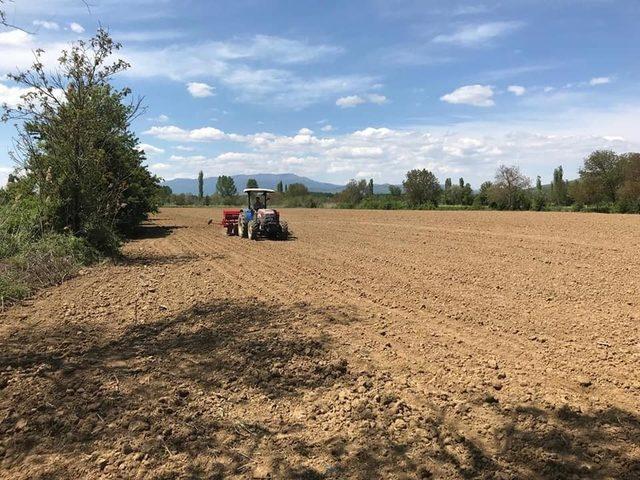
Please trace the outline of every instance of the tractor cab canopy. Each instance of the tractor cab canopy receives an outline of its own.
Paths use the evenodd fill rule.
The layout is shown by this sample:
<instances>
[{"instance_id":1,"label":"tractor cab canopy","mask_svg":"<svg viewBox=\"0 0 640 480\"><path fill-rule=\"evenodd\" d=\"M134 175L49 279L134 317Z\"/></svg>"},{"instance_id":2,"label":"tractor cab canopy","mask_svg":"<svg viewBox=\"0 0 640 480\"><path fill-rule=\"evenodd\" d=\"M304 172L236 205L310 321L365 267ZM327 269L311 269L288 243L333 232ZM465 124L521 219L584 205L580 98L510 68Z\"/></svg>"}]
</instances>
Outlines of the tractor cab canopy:
<instances>
[{"instance_id":1,"label":"tractor cab canopy","mask_svg":"<svg viewBox=\"0 0 640 480\"><path fill-rule=\"evenodd\" d=\"M269 199L268 194L275 191L271 189L257 188L247 188L242 191L247 194L248 200L248 208L254 210L262 209L263 208L267 208L267 200Z\"/></svg>"}]
</instances>

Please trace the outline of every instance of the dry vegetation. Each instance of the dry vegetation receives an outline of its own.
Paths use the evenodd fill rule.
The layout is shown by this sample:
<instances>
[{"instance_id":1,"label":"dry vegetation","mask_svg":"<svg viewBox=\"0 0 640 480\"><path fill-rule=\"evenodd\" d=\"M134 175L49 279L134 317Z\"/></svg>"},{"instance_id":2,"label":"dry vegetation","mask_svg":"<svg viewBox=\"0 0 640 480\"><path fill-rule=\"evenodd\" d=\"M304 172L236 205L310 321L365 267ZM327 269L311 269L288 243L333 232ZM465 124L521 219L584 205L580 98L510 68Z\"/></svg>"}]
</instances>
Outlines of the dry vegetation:
<instances>
[{"instance_id":1,"label":"dry vegetation","mask_svg":"<svg viewBox=\"0 0 640 480\"><path fill-rule=\"evenodd\" d=\"M635 479L640 477L640 300L640 217L565 213L449 212L289 210L284 214L298 237L290 242L251 241L226 237L220 228L206 225L207 218L221 215L208 209L165 209L124 250L124 261L96 267L60 286L52 287L0 316L0 476L13 479L56 478L486 478L560 478Z\"/></svg>"}]
</instances>

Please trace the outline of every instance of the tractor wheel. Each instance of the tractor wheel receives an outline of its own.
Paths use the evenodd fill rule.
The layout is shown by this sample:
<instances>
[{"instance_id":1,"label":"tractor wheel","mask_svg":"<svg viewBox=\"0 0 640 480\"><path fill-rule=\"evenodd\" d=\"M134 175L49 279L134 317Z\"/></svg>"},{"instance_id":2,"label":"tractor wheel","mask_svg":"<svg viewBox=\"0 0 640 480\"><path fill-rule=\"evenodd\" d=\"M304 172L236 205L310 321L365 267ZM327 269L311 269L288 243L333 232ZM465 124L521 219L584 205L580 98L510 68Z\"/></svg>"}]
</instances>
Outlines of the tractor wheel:
<instances>
[{"instance_id":1,"label":"tractor wheel","mask_svg":"<svg viewBox=\"0 0 640 480\"><path fill-rule=\"evenodd\" d=\"M253 220L249 222L248 227L248 238L252 240L256 240L257 239L258 229L258 222L254 220Z\"/></svg>"},{"instance_id":2,"label":"tractor wheel","mask_svg":"<svg viewBox=\"0 0 640 480\"><path fill-rule=\"evenodd\" d=\"M287 240L289 236L288 224L284 221L280 223L280 240Z\"/></svg>"},{"instance_id":3,"label":"tractor wheel","mask_svg":"<svg viewBox=\"0 0 640 480\"><path fill-rule=\"evenodd\" d=\"M247 224L242 221L240 221L238 225L238 229L239 233L238 233L241 238L247 238Z\"/></svg>"}]
</instances>

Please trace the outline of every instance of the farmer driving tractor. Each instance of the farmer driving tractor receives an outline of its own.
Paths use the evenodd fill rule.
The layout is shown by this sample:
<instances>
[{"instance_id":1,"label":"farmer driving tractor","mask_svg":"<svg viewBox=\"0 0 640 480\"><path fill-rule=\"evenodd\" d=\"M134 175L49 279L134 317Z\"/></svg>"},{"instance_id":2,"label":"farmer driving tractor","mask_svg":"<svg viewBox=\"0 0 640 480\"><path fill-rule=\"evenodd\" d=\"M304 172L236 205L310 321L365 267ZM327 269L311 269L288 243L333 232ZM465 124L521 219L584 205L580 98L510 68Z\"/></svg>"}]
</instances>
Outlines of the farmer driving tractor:
<instances>
[{"instance_id":1,"label":"farmer driving tractor","mask_svg":"<svg viewBox=\"0 0 640 480\"><path fill-rule=\"evenodd\" d=\"M227 235L237 235L244 238L256 239L262 237L273 239L285 240L290 237L286 222L280 222L280 215L278 211L267 207L267 202L269 198L268 194L274 192L273 190L260 188L246 188L243 192L247 194L247 208L239 210L223 210L223 216L222 225L227 228Z\"/></svg>"}]
</instances>

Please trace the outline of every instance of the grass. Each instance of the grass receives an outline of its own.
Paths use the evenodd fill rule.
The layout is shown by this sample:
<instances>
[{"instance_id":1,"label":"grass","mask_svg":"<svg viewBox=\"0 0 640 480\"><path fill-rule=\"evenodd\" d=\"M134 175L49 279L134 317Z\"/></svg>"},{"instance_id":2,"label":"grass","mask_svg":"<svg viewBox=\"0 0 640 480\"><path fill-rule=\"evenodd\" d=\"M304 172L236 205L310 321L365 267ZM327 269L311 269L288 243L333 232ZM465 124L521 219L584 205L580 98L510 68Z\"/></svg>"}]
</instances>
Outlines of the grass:
<instances>
[{"instance_id":1,"label":"grass","mask_svg":"<svg viewBox=\"0 0 640 480\"><path fill-rule=\"evenodd\" d=\"M97 260L99 256L96 250L83 239L68 234L48 233L41 223L42 212L38 203L29 198L23 198L13 202L0 204L0 307L30 296L37 289L60 283L76 273L81 267Z\"/></svg>"}]
</instances>

